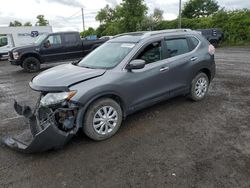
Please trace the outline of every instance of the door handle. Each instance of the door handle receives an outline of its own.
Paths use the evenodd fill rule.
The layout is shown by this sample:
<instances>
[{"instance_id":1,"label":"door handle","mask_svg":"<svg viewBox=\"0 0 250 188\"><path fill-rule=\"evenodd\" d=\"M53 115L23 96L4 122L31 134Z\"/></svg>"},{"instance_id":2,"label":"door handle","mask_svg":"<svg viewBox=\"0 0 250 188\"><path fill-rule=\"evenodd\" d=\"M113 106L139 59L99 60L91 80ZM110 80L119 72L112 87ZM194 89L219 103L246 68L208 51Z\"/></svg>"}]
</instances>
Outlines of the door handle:
<instances>
[{"instance_id":1,"label":"door handle","mask_svg":"<svg viewBox=\"0 0 250 188\"><path fill-rule=\"evenodd\" d=\"M169 69L169 67L163 67L159 70L162 72L163 71L168 71Z\"/></svg>"},{"instance_id":2,"label":"door handle","mask_svg":"<svg viewBox=\"0 0 250 188\"><path fill-rule=\"evenodd\" d=\"M194 61L198 59L198 57L193 57L189 60Z\"/></svg>"}]
</instances>

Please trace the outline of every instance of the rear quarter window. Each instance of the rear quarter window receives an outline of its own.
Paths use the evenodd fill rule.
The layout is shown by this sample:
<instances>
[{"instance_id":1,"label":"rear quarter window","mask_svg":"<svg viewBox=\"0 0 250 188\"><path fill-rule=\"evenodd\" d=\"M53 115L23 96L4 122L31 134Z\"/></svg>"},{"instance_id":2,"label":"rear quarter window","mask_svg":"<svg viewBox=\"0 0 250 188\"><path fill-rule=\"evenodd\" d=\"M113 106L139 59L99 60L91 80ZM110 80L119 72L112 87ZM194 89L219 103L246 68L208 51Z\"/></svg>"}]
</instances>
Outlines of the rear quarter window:
<instances>
[{"instance_id":1,"label":"rear quarter window","mask_svg":"<svg viewBox=\"0 0 250 188\"><path fill-rule=\"evenodd\" d=\"M188 37L188 38L190 42L190 51L194 50L198 45L199 44L199 40L195 37L191 36L192 37Z\"/></svg>"},{"instance_id":2,"label":"rear quarter window","mask_svg":"<svg viewBox=\"0 0 250 188\"><path fill-rule=\"evenodd\" d=\"M168 52L168 57L172 57L183 54L188 53L190 51L188 43L186 38L177 38L175 39L167 39L165 40Z\"/></svg>"}]
</instances>

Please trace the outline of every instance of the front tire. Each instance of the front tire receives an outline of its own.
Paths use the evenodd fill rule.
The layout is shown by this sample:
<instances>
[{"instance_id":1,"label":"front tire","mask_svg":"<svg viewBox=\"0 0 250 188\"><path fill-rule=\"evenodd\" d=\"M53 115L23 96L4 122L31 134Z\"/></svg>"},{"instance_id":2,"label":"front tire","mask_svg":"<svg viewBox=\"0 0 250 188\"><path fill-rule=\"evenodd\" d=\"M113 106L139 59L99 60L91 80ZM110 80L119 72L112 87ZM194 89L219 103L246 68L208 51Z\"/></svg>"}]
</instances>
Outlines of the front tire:
<instances>
[{"instance_id":1,"label":"front tire","mask_svg":"<svg viewBox=\"0 0 250 188\"><path fill-rule=\"evenodd\" d=\"M190 98L194 101L199 101L204 99L207 94L209 85L209 81L208 77L205 73L201 72L199 73L198 73L192 81L190 94Z\"/></svg>"},{"instance_id":2,"label":"front tire","mask_svg":"<svg viewBox=\"0 0 250 188\"><path fill-rule=\"evenodd\" d=\"M33 57L28 57L24 59L21 67L27 72L31 73L38 72L40 69L40 62L37 58Z\"/></svg>"},{"instance_id":3,"label":"front tire","mask_svg":"<svg viewBox=\"0 0 250 188\"><path fill-rule=\"evenodd\" d=\"M219 45L217 40L211 40L210 42L216 49L218 46Z\"/></svg>"},{"instance_id":4,"label":"front tire","mask_svg":"<svg viewBox=\"0 0 250 188\"><path fill-rule=\"evenodd\" d=\"M88 109L84 119L83 130L86 135L90 138L94 140L99 141L107 139L114 135L118 130L121 124L122 120L122 110L119 104L115 101L109 98L101 98L90 105Z\"/></svg>"}]
</instances>

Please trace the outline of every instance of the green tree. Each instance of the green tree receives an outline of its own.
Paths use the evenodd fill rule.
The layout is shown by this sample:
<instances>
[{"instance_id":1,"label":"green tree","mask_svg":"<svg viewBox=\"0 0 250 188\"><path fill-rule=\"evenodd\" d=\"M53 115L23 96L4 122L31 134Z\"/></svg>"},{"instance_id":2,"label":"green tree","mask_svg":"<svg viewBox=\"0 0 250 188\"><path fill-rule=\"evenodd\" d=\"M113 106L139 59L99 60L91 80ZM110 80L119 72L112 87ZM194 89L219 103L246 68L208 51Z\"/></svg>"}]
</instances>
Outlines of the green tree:
<instances>
[{"instance_id":1,"label":"green tree","mask_svg":"<svg viewBox=\"0 0 250 188\"><path fill-rule=\"evenodd\" d=\"M134 31L141 30L141 24L144 19L145 18L147 13L147 9L148 9L143 0L123 0L123 1L121 4L120 13L121 19L120 21L122 29L125 32L130 32Z\"/></svg>"},{"instance_id":2,"label":"green tree","mask_svg":"<svg viewBox=\"0 0 250 188\"><path fill-rule=\"evenodd\" d=\"M147 31L154 30L155 26L155 23L152 16L148 16L146 17L145 17L141 23L141 30L144 30L146 31L149 30Z\"/></svg>"},{"instance_id":3,"label":"green tree","mask_svg":"<svg viewBox=\"0 0 250 188\"><path fill-rule=\"evenodd\" d=\"M157 8L155 8L153 14L150 15L145 17L141 24L142 31L143 30L154 30L158 27L159 23L163 20L163 11Z\"/></svg>"},{"instance_id":4,"label":"green tree","mask_svg":"<svg viewBox=\"0 0 250 188\"><path fill-rule=\"evenodd\" d=\"M23 24L25 25L23 26L32 26L31 22L27 22Z\"/></svg>"},{"instance_id":5,"label":"green tree","mask_svg":"<svg viewBox=\"0 0 250 188\"><path fill-rule=\"evenodd\" d=\"M146 16L147 10L147 6L145 5L143 0L123 0L123 1L120 5L115 7L116 8L112 8L107 5L97 13L96 20L100 21L101 25L97 28L97 34L98 36L107 35L114 35L119 33L140 30L142 29L142 23Z\"/></svg>"},{"instance_id":6,"label":"green tree","mask_svg":"<svg viewBox=\"0 0 250 188\"><path fill-rule=\"evenodd\" d=\"M101 24L96 30L96 35L99 37L103 36L104 34L105 36L104 32L107 27L107 25L105 24Z\"/></svg>"},{"instance_id":7,"label":"green tree","mask_svg":"<svg viewBox=\"0 0 250 188\"><path fill-rule=\"evenodd\" d=\"M190 18L194 18L205 17L212 15L214 13L219 10L219 6L217 1L213 0L190 0L184 4L184 7L182 11L182 17Z\"/></svg>"},{"instance_id":8,"label":"green tree","mask_svg":"<svg viewBox=\"0 0 250 188\"><path fill-rule=\"evenodd\" d=\"M121 20L121 6L117 6L114 8L109 7L109 5L106 5L104 8L99 11L96 17L96 21L100 21L100 26L96 29L96 33L98 37L105 35L114 35L122 32L120 24Z\"/></svg>"},{"instance_id":9,"label":"green tree","mask_svg":"<svg viewBox=\"0 0 250 188\"><path fill-rule=\"evenodd\" d=\"M14 22L10 22L9 25L11 27L18 27L22 26L22 23L16 20Z\"/></svg>"},{"instance_id":10,"label":"green tree","mask_svg":"<svg viewBox=\"0 0 250 188\"><path fill-rule=\"evenodd\" d=\"M212 16L212 27L221 28L224 32L224 38L226 43L231 44L240 44L238 45L246 44L250 44L250 10L248 9L241 9L243 10L225 11L220 11Z\"/></svg>"},{"instance_id":11,"label":"green tree","mask_svg":"<svg viewBox=\"0 0 250 188\"><path fill-rule=\"evenodd\" d=\"M82 38L86 37L90 35L95 35L96 33L95 29L94 29L91 27L88 28L88 29L80 33L80 34Z\"/></svg>"},{"instance_id":12,"label":"green tree","mask_svg":"<svg viewBox=\"0 0 250 188\"><path fill-rule=\"evenodd\" d=\"M38 26L45 26L49 25L48 19L47 21L44 17L44 15L39 15L36 17L38 20L35 25Z\"/></svg>"},{"instance_id":13,"label":"green tree","mask_svg":"<svg viewBox=\"0 0 250 188\"><path fill-rule=\"evenodd\" d=\"M102 33L102 35L115 35L121 33L120 27L120 23L118 22L112 22L114 23L110 23L105 29Z\"/></svg>"},{"instance_id":14,"label":"green tree","mask_svg":"<svg viewBox=\"0 0 250 188\"><path fill-rule=\"evenodd\" d=\"M108 6L110 5L106 5L104 8L99 11L98 11L97 15L95 19L98 21L100 21L101 25L102 24L108 23L114 20L115 19L114 14L115 16L115 9L113 9L110 7Z\"/></svg>"},{"instance_id":15,"label":"green tree","mask_svg":"<svg viewBox=\"0 0 250 188\"><path fill-rule=\"evenodd\" d=\"M155 7L154 12L152 16L155 22L159 22L163 20L163 15L164 11L158 8L156 8Z\"/></svg>"}]
</instances>

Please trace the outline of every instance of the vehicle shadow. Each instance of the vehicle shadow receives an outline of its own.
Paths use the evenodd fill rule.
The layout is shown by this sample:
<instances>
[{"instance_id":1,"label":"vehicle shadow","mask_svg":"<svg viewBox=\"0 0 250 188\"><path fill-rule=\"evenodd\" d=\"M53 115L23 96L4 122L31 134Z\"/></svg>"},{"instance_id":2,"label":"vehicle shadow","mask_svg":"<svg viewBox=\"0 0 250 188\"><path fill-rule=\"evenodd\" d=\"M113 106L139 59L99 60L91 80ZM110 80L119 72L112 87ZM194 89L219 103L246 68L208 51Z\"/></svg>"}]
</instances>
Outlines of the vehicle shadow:
<instances>
[{"instance_id":1,"label":"vehicle shadow","mask_svg":"<svg viewBox=\"0 0 250 188\"><path fill-rule=\"evenodd\" d=\"M208 96L207 99L199 102L193 102L185 97L184 96L180 96L172 99L161 102L152 106L139 111L133 114L128 116L123 122L120 128L116 134L112 137L106 140L102 141L94 141L89 138L85 135L81 129L78 132L65 146L58 150L50 150L45 152L32 154L24 154L10 149L5 146L1 143L0 148L0 152L7 152L8 155L20 156L25 159L27 157L34 157L39 160L40 159L54 159L68 154L71 158L74 153L79 153L89 155L97 154L99 150L100 152L105 152L108 150L113 150L114 148L118 148L130 143L137 139L144 139L146 135L150 136L152 132L156 132L154 134L164 127L163 130L167 129L171 132L178 130L178 126L182 126L177 124L177 127L171 127L177 123L175 121L179 119L178 113L181 109L180 115L181 114L185 113L187 109L198 109L211 101L213 101L215 96ZM169 121L171 125L168 125Z\"/></svg>"},{"instance_id":2,"label":"vehicle shadow","mask_svg":"<svg viewBox=\"0 0 250 188\"><path fill-rule=\"evenodd\" d=\"M66 61L68 62L64 61L66 62L59 62L47 64L43 64L41 65L41 69L37 72L33 73L29 73L27 72L22 68L18 66L19 67L15 67L11 69L13 70L11 72L14 74L20 75L21 74L32 75L36 75L44 71L49 69L60 65L67 64L71 63L73 61ZM9 66L11 66L10 64Z\"/></svg>"},{"instance_id":3,"label":"vehicle shadow","mask_svg":"<svg viewBox=\"0 0 250 188\"><path fill-rule=\"evenodd\" d=\"M89 138L85 135L81 129L78 132L64 147L58 150L52 150L41 153L32 154L30 155L40 156L55 155L59 154L60 153L70 152L71 150L80 149L80 147L83 151L86 146L90 147L97 144L101 143L106 142L112 143L114 138L114 142L117 142L117 140L121 140L123 138L123 134L127 134L129 130L127 130L133 128L133 127L138 121L147 121L148 118L152 118L152 114L158 113L161 109L163 109L167 110L172 106L182 102L189 101L182 97L176 97L176 98L157 104L145 109L139 111L127 117L123 122L117 134L115 135L111 138L107 140L99 142L94 141ZM20 153L15 151L14 151L16 153ZM3 144L1 144L4 148ZM23 154L26 155L28 154Z\"/></svg>"}]
</instances>

